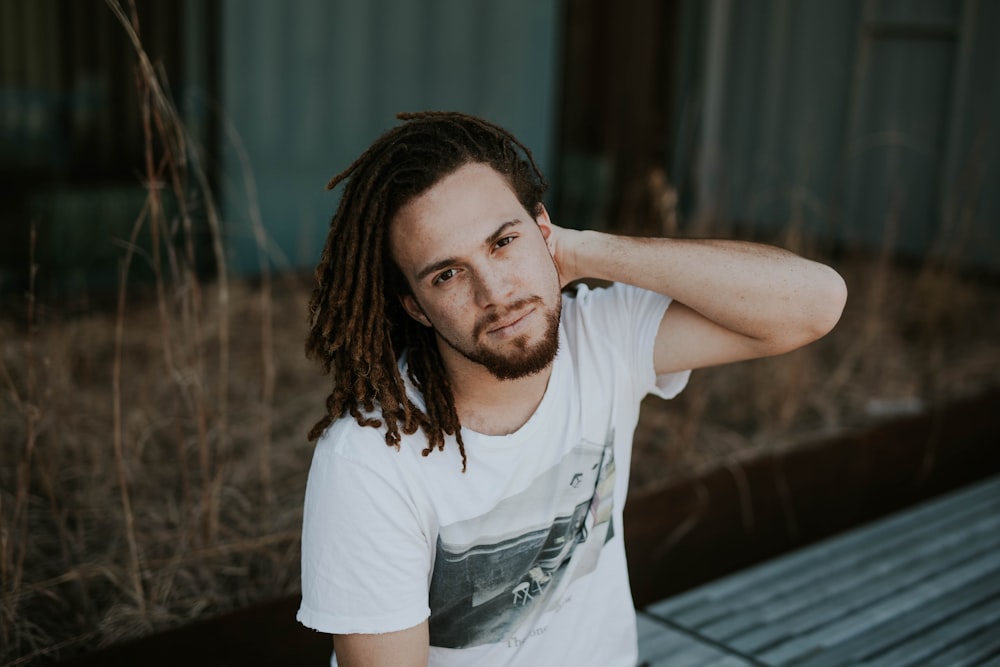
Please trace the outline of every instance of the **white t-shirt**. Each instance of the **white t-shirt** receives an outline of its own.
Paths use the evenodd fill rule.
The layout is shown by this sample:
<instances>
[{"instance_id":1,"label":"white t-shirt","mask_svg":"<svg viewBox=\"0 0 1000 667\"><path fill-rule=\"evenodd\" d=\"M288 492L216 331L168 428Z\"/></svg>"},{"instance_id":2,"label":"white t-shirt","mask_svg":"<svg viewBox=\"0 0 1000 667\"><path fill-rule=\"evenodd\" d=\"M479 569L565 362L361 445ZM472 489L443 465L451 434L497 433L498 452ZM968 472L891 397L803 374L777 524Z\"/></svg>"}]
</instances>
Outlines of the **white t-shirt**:
<instances>
[{"instance_id":1,"label":"white t-shirt","mask_svg":"<svg viewBox=\"0 0 1000 667\"><path fill-rule=\"evenodd\" d=\"M382 633L410 628L430 617L430 665L589 665L634 667L637 658L635 615L629 588L622 527L633 436L641 399L649 392L671 399L685 386L690 372L655 377L652 345L669 298L623 284L604 289L579 288L575 297L564 295L559 348L545 395L532 417L514 434L493 437L463 429L468 465L464 475L455 439L446 439L445 449L421 456L426 442L421 433L403 437L400 452L385 445L383 430L360 426L349 416L333 423L317 443L306 489L302 542L302 602L296 618L307 627L330 633Z\"/></svg>"}]
</instances>

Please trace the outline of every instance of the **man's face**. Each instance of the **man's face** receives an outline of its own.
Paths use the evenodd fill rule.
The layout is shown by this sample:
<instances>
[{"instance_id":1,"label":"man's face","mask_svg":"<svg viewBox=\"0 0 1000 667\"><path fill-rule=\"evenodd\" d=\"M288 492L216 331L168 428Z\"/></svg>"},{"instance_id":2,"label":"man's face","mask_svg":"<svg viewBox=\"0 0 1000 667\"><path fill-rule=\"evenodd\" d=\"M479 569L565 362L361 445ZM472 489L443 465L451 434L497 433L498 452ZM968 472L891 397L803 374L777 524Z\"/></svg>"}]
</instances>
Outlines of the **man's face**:
<instances>
[{"instance_id":1,"label":"man's face","mask_svg":"<svg viewBox=\"0 0 1000 667\"><path fill-rule=\"evenodd\" d=\"M520 203L507 181L488 165L471 163L458 169L402 208L390 223L390 242L393 257L409 284L413 294L402 296L403 306L415 320L434 329L448 371L459 372L470 365L484 367L498 379L515 379L536 373L548 367L556 353L561 302L559 278L546 241L551 230L545 211L536 222Z\"/></svg>"}]
</instances>

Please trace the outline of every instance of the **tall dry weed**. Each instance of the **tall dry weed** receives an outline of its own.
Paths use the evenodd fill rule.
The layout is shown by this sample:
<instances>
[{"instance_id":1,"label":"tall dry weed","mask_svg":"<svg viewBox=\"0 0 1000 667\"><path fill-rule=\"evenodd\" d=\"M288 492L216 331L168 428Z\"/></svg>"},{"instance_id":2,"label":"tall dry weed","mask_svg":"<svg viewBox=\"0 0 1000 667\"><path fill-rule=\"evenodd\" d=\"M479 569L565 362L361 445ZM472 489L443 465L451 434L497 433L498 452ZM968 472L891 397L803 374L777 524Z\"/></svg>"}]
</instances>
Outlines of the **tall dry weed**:
<instances>
[{"instance_id":1,"label":"tall dry weed","mask_svg":"<svg viewBox=\"0 0 1000 667\"><path fill-rule=\"evenodd\" d=\"M29 289L24 322L0 322L2 399L0 429L5 444L0 481L0 664L11 667L104 645L296 590L302 489L310 448L304 437L304 425L322 403L324 388L303 360L300 327L290 326L275 335L274 322L302 322L307 292L294 276L274 286L250 168L244 170L251 228L261 250L261 274L257 285L233 285L228 276L220 216L205 168L208 158L190 135L161 75L143 48L136 7L105 0L135 49L137 62L135 82L145 141L142 183L147 198L128 239L122 239L117 300L113 314L97 311L63 321L52 311L39 323L33 288ZM279 379L297 400L277 410L274 405ZM152 284L135 284L131 277L138 262L151 269ZM198 269L207 263L213 267L210 277ZM201 237L209 238L206 262ZM275 311L274 288L282 292Z\"/></svg>"}]
</instances>

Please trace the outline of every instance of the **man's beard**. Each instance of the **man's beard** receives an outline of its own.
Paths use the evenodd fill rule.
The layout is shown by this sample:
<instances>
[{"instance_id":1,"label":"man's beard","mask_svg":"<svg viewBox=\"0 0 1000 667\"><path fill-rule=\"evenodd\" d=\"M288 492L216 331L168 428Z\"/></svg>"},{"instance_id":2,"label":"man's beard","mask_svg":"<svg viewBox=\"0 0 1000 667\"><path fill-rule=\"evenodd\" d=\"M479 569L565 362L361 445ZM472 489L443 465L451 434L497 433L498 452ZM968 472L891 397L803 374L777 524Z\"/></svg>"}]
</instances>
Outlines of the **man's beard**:
<instances>
[{"instance_id":1,"label":"man's beard","mask_svg":"<svg viewBox=\"0 0 1000 667\"><path fill-rule=\"evenodd\" d=\"M558 353L559 339L559 327L561 312L561 299L558 299L555 308L545 314L547 326L542 339L531 346L527 336L516 337L506 344L514 350L503 352L492 349L476 342L471 349L464 349L437 332L440 339L469 360L484 367L495 377L500 380L515 380L536 374L548 367ZM491 325L500 321L504 313L518 310L533 303L544 306L542 299L536 296L514 303L503 312L494 313L477 323L474 330L474 337L477 342Z\"/></svg>"}]
</instances>

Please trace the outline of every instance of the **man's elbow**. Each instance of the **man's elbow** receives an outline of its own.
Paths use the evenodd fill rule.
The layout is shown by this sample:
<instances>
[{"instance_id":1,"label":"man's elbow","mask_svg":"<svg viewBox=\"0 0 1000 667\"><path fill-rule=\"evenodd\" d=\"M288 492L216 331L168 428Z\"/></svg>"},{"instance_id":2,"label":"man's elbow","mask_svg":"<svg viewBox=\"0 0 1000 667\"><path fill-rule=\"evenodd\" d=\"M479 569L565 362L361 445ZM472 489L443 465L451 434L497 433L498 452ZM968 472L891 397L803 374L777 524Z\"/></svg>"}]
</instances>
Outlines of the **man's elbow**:
<instances>
[{"instance_id":1,"label":"man's elbow","mask_svg":"<svg viewBox=\"0 0 1000 667\"><path fill-rule=\"evenodd\" d=\"M839 321L846 305L848 294L847 286L842 276L831 268L826 267L828 276L824 283L820 300L819 314L816 319L814 327L815 341L827 335L836 325Z\"/></svg>"},{"instance_id":2,"label":"man's elbow","mask_svg":"<svg viewBox=\"0 0 1000 667\"><path fill-rule=\"evenodd\" d=\"M823 279L816 282L799 310L801 316L796 320L792 318L770 342L769 356L789 352L814 342L830 333L839 321L843 312L847 298L847 287L842 277L832 269L825 267Z\"/></svg>"},{"instance_id":3,"label":"man's elbow","mask_svg":"<svg viewBox=\"0 0 1000 667\"><path fill-rule=\"evenodd\" d=\"M841 275L831 268L825 267L824 275L822 280L815 285L810 297L810 306L807 310L808 316L803 323L799 339L793 347L800 347L818 340L831 332L841 318L847 299L848 294L846 284Z\"/></svg>"}]
</instances>

